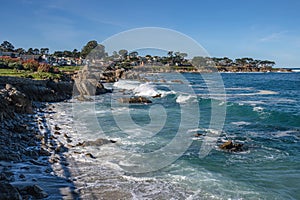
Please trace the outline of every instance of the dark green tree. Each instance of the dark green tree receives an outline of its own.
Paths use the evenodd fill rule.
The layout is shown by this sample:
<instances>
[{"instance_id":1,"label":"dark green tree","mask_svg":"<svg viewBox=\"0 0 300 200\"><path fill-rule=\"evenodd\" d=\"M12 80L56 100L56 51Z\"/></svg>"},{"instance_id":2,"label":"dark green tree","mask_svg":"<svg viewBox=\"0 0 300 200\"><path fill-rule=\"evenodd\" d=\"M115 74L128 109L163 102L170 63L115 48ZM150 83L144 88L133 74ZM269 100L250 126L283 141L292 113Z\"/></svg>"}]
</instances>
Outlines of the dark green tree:
<instances>
[{"instance_id":1,"label":"dark green tree","mask_svg":"<svg viewBox=\"0 0 300 200\"><path fill-rule=\"evenodd\" d=\"M40 51L41 54L44 55L48 55L49 53L49 48L41 48Z\"/></svg>"},{"instance_id":2,"label":"dark green tree","mask_svg":"<svg viewBox=\"0 0 300 200\"><path fill-rule=\"evenodd\" d=\"M26 50L22 48L19 48L14 51L20 54L25 54L26 52Z\"/></svg>"},{"instance_id":3,"label":"dark green tree","mask_svg":"<svg viewBox=\"0 0 300 200\"><path fill-rule=\"evenodd\" d=\"M3 42L0 46L1 50L6 52L10 52L14 51L14 47L11 43L7 41L3 41Z\"/></svg>"},{"instance_id":4,"label":"dark green tree","mask_svg":"<svg viewBox=\"0 0 300 200\"><path fill-rule=\"evenodd\" d=\"M40 52L38 48L34 48L36 49L33 49L33 53L36 55L39 55Z\"/></svg>"},{"instance_id":5,"label":"dark green tree","mask_svg":"<svg viewBox=\"0 0 300 200\"><path fill-rule=\"evenodd\" d=\"M124 60L128 55L128 51L124 49L120 49L122 50L119 50L118 54L119 52L119 56L120 54Z\"/></svg>"},{"instance_id":6,"label":"dark green tree","mask_svg":"<svg viewBox=\"0 0 300 200\"><path fill-rule=\"evenodd\" d=\"M29 55L34 55L34 53L33 48L29 48L26 53Z\"/></svg>"},{"instance_id":7,"label":"dark green tree","mask_svg":"<svg viewBox=\"0 0 300 200\"><path fill-rule=\"evenodd\" d=\"M96 40L91 40L93 41L90 41L82 48L81 55L83 58L86 58L89 53L95 48L99 45L98 44Z\"/></svg>"},{"instance_id":8,"label":"dark green tree","mask_svg":"<svg viewBox=\"0 0 300 200\"><path fill-rule=\"evenodd\" d=\"M54 56L59 57L63 57L63 52L61 51L55 51L53 54Z\"/></svg>"}]
</instances>

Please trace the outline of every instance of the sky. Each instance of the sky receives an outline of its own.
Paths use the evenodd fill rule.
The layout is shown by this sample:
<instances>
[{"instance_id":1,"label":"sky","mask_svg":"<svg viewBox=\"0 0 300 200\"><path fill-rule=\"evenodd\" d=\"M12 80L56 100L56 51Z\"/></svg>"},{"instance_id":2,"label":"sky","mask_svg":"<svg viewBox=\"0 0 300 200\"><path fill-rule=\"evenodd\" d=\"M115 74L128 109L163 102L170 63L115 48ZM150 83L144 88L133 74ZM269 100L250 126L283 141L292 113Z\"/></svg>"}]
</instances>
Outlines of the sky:
<instances>
[{"instance_id":1,"label":"sky","mask_svg":"<svg viewBox=\"0 0 300 200\"><path fill-rule=\"evenodd\" d=\"M39 48L48 47L51 51L81 49L89 40L96 40L101 43L110 37L121 32L137 28L150 27L157 27L169 29L182 33L196 41L213 57L228 57L233 59L243 57L251 57L256 59L271 60L276 61L276 67L300 67L300 1L296 0L189 0L185 1L173 0L131 0L127 1L117 0L25 0L0 0L1 6L0 17L1 21L0 36L0 42L7 40L17 48Z\"/></svg>"}]
</instances>

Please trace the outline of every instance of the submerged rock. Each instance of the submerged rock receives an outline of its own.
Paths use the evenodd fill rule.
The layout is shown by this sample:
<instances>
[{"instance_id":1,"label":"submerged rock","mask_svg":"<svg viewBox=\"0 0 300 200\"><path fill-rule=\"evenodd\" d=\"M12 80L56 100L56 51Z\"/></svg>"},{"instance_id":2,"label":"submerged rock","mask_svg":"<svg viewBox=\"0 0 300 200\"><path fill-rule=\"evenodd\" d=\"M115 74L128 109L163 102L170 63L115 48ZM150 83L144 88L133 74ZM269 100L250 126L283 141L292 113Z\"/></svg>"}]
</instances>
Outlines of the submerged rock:
<instances>
[{"instance_id":1,"label":"submerged rock","mask_svg":"<svg viewBox=\"0 0 300 200\"><path fill-rule=\"evenodd\" d=\"M153 96L151 97L153 98L161 98L162 94L157 94Z\"/></svg>"},{"instance_id":2,"label":"submerged rock","mask_svg":"<svg viewBox=\"0 0 300 200\"><path fill-rule=\"evenodd\" d=\"M153 102L145 97L139 96L140 97L136 97L124 98L126 97L118 99L119 102L122 103L151 103Z\"/></svg>"},{"instance_id":3,"label":"submerged rock","mask_svg":"<svg viewBox=\"0 0 300 200\"><path fill-rule=\"evenodd\" d=\"M49 196L40 186L36 185L31 185L33 186L25 186L25 187L20 189L21 193L24 195L30 195L38 199L40 199L45 198Z\"/></svg>"},{"instance_id":4,"label":"submerged rock","mask_svg":"<svg viewBox=\"0 0 300 200\"><path fill-rule=\"evenodd\" d=\"M116 141L112 140L105 139L101 138L99 138L93 141L89 141L79 142L76 146L100 146L106 144L112 143L116 143Z\"/></svg>"},{"instance_id":5,"label":"submerged rock","mask_svg":"<svg viewBox=\"0 0 300 200\"><path fill-rule=\"evenodd\" d=\"M243 151L243 144L238 143L234 143L230 140L226 142L219 146L221 148L219 149L226 150L232 152L238 152Z\"/></svg>"},{"instance_id":6,"label":"submerged rock","mask_svg":"<svg viewBox=\"0 0 300 200\"><path fill-rule=\"evenodd\" d=\"M16 200L21 200L22 198L20 194L16 188L10 184L8 183L0 183L0 199L1 199L5 200L3 199Z\"/></svg>"}]
</instances>

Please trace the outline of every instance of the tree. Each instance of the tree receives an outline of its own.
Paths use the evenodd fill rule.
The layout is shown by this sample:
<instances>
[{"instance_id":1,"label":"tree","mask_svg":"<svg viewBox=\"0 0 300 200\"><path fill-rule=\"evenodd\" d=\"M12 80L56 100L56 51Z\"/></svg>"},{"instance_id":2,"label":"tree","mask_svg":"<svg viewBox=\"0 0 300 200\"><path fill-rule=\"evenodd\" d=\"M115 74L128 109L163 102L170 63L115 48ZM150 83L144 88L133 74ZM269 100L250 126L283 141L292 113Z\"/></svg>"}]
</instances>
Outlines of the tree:
<instances>
[{"instance_id":1,"label":"tree","mask_svg":"<svg viewBox=\"0 0 300 200\"><path fill-rule=\"evenodd\" d=\"M26 50L22 48L19 48L14 51L20 54L25 54L26 52Z\"/></svg>"},{"instance_id":2,"label":"tree","mask_svg":"<svg viewBox=\"0 0 300 200\"><path fill-rule=\"evenodd\" d=\"M3 41L3 42L0 46L1 50L6 52L10 52L14 51L14 47L11 43L7 41Z\"/></svg>"},{"instance_id":3,"label":"tree","mask_svg":"<svg viewBox=\"0 0 300 200\"><path fill-rule=\"evenodd\" d=\"M61 51L55 51L53 55L57 57L63 57L63 52Z\"/></svg>"},{"instance_id":4,"label":"tree","mask_svg":"<svg viewBox=\"0 0 300 200\"><path fill-rule=\"evenodd\" d=\"M89 53L95 48L99 45L98 44L96 40L91 40L93 41L90 41L82 48L81 55L83 58L86 58Z\"/></svg>"},{"instance_id":5,"label":"tree","mask_svg":"<svg viewBox=\"0 0 300 200\"><path fill-rule=\"evenodd\" d=\"M136 58L138 56L138 52L136 51L132 51L134 52L129 53L129 56L132 58Z\"/></svg>"},{"instance_id":6,"label":"tree","mask_svg":"<svg viewBox=\"0 0 300 200\"><path fill-rule=\"evenodd\" d=\"M36 49L33 49L33 53L36 55L39 55L40 52L38 48L34 48Z\"/></svg>"},{"instance_id":7,"label":"tree","mask_svg":"<svg viewBox=\"0 0 300 200\"><path fill-rule=\"evenodd\" d=\"M122 50L119 50L118 54L119 52L119 56L120 54L124 60L127 56L128 55L128 51L124 49L120 49Z\"/></svg>"},{"instance_id":8,"label":"tree","mask_svg":"<svg viewBox=\"0 0 300 200\"><path fill-rule=\"evenodd\" d=\"M66 57L72 57L72 55L73 55L71 51L66 50L64 51L63 52L63 56Z\"/></svg>"},{"instance_id":9,"label":"tree","mask_svg":"<svg viewBox=\"0 0 300 200\"><path fill-rule=\"evenodd\" d=\"M40 51L41 54L44 55L48 55L49 53L49 48L41 48Z\"/></svg>"},{"instance_id":10,"label":"tree","mask_svg":"<svg viewBox=\"0 0 300 200\"><path fill-rule=\"evenodd\" d=\"M204 67L208 65L207 63L208 59L204 57L200 56L195 56L194 58L193 56L192 62L191 60L193 66L198 67Z\"/></svg>"},{"instance_id":11,"label":"tree","mask_svg":"<svg viewBox=\"0 0 300 200\"><path fill-rule=\"evenodd\" d=\"M173 56L173 51L169 51L168 54L168 55L171 59Z\"/></svg>"},{"instance_id":12,"label":"tree","mask_svg":"<svg viewBox=\"0 0 300 200\"><path fill-rule=\"evenodd\" d=\"M33 48L29 48L27 51L27 54L30 55L34 55L34 53Z\"/></svg>"},{"instance_id":13,"label":"tree","mask_svg":"<svg viewBox=\"0 0 300 200\"><path fill-rule=\"evenodd\" d=\"M72 52L72 57L75 58L79 58L80 56L80 52L76 49L75 48Z\"/></svg>"}]
</instances>

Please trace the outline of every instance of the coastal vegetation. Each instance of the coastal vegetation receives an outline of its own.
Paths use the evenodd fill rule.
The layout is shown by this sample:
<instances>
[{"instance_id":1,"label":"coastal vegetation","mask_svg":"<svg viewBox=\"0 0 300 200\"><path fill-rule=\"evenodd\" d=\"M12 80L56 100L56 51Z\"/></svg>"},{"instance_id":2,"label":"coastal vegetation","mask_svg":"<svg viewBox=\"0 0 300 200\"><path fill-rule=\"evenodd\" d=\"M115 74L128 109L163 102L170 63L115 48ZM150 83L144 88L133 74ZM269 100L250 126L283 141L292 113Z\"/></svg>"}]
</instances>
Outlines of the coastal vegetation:
<instances>
[{"instance_id":1,"label":"coastal vegetation","mask_svg":"<svg viewBox=\"0 0 300 200\"><path fill-rule=\"evenodd\" d=\"M74 74L82 66L90 63L105 62L108 70L122 69L127 70L140 67L147 67L154 72L167 72L171 71L186 72L210 72L214 71L223 72L265 72L290 71L287 69L272 68L277 63L269 60L260 60L248 57L232 59L225 57L221 58L196 56L192 58L188 58L188 54L183 52L168 51L165 56L149 55L142 56L136 51L129 52L128 50L122 49L115 51L110 56L105 50L105 46L101 45L96 40L92 40L83 46L81 52L74 48L72 51L68 50L50 52L49 48L45 47L39 49L30 47L28 50L21 48L15 48L13 44L8 41L4 41L0 46L0 76L15 76L38 79L58 79L62 78L64 74Z\"/></svg>"}]
</instances>

